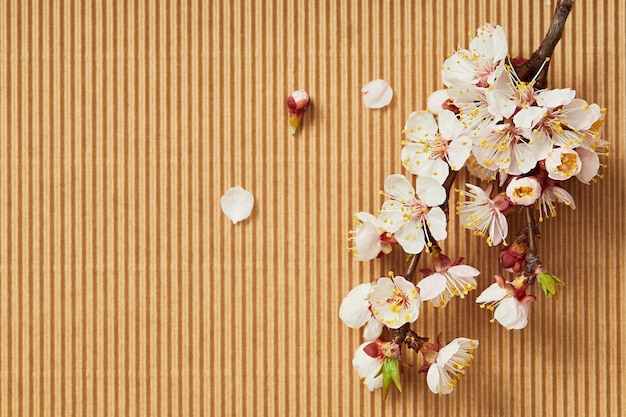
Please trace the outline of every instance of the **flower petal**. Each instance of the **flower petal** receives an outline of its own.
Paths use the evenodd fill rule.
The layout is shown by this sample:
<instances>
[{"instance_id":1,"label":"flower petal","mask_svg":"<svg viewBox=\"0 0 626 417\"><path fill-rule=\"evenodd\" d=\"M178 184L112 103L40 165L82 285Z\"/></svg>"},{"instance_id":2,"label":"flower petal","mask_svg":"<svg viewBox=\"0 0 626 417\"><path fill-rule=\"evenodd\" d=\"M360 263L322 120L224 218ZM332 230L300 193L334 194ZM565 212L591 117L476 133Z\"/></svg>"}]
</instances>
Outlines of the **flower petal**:
<instances>
[{"instance_id":1,"label":"flower petal","mask_svg":"<svg viewBox=\"0 0 626 417\"><path fill-rule=\"evenodd\" d=\"M377 79L367 83L361 90L364 93L363 98L366 107L373 109L381 108L387 106L391 101L393 97L393 91L388 81L381 79Z\"/></svg>"},{"instance_id":2,"label":"flower petal","mask_svg":"<svg viewBox=\"0 0 626 417\"><path fill-rule=\"evenodd\" d=\"M427 102L427 107L430 112L436 115L438 115L441 110L442 112L442 107L445 102L450 98L448 94L448 89L442 89L434 92L428 97Z\"/></svg>"},{"instance_id":3,"label":"flower petal","mask_svg":"<svg viewBox=\"0 0 626 417\"><path fill-rule=\"evenodd\" d=\"M452 388L445 384L444 381L447 375L442 367L435 363L430 366L427 373L427 384L429 388L433 393L438 394L448 394L452 392Z\"/></svg>"},{"instance_id":4,"label":"flower petal","mask_svg":"<svg viewBox=\"0 0 626 417\"><path fill-rule=\"evenodd\" d=\"M357 329L361 327L369 320L372 315L370 309L370 304L367 298L367 296L372 288L371 283L366 283L359 285L350 291L342 301L339 311L339 315L341 319L348 327Z\"/></svg>"},{"instance_id":5,"label":"flower petal","mask_svg":"<svg viewBox=\"0 0 626 417\"><path fill-rule=\"evenodd\" d=\"M447 153L448 161L451 169L455 171L459 171L465 164L470 155L472 147L472 142L470 138L466 136L460 136L450 142Z\"/></svg>"},{"instance_id":6,"label":"flower petal","mask_svg":"<svg viewBox=\"0 0 626 417\"><path fill-rule=\"evenodd\" d=\"M545 90L536 95L536 100L538 105L547 107L551 109L571 103L575 99L576 91L569 88L565 88L563 89L557 89Z\"/></svg>"},{"instance_id":7,"label":"flower petal","mask_svg":"<svg viewBox=\"0 0 626 417\"><path fill-rule=\"evenodd\" d=\"M225 215L235 224L249 217L254 205L254 198L252 194L240 186L236 186L228 189L222 196L220 200L220 206Z\"/></svg>"},{"instance_id":8,"label":"flower petal","mask_svg":"<svg viewBox=\"0 0 626 417\"><path fill-rule=\"evenodd\" d=\"M438 184L443 184L449 175L449 167L448 163L441 159L427 159L421 163L417 169L416 174L421 178L427 178L434 179Z\"/></svg>"},{"instance_id":9,"label":"flower petal","mask_svg":"<svg viewBox=\"0 0 626 417\"><path fill-rule=\"evenodd\" d=\"M423 230L419 226L417 222L411 222L398 229L394 234L395 238L405 252L411 254L421 253L425 245L425 239Z\"/></svg>"},{"instance_id":10,"label":"flower petal","mask_svg":"<svg viewBox=\"0 0 626 417\"><path fill-rule=\"evenodd\" d=\"M383 324L373 316L369 318L364 329L363 336L365 340L370 341L377 339L381 335L384 328Z\"/></svg>"},{"instance_id":11,"label":"flower petal","mask_svg":"<svg viewBox=\"0 0 626 417\"><path fill-rule=\"evenodd\" d=\"M460 136L464 129L463 125L452 111L448 110L442 110L438 116L439 123L438 124L439 130L441 134L445 139L450 140L454 139Z\"/></svg>"},{"instance_id":12,"label":"flower petal","mask_svg":"<svg viewBox=\"0 0 626 417\"><path fill-rule=\"evenodd\" d=\"M599 157L596 152L591 151L584 148L577 148L576 151L578 154L581 161L582 166L580 172L576 176L577 179L585 184L590 184L591 180L597 176L600 165Z\"/></svg>"},{"instance_id":13,"label":"flower petal","mask_svg":"<svg viewBox=\"0 0 626 417\"><path fill-rule=\"evenodd\" d=\"M474 277L480 275L480 271L472 266L464 264L459 264L461 265L456 265L452 266L448 269L448 273L461 278Z\"/></svg>"},{"instance_id":14,"label":"flower petal","mask_svg":"<svg viewBox=\"0 0 626 417\"><path fill-rule=\"evenodd\" d=\"M416 191L420 200L430 207L438 206L444 202L446 198L446 192L443 186L438 181L431 178L423 177L417 178L416 187Z\"/></svg>"},{"instance_id":15,"label":"flower petal","mask_svg":"<svg viewBox=\"0 0 626 417\"><path fill-rule=\"evenodd\" d=\"M412 112L406 120L404 128L404 132L407 138L417 142L421 141L426 142L433 140L438 130L438 125L433 115L429 112L420 110L421 111Z\"/></svg>"},{"instance_id":16,"label":"flower petal","mask_svg":"<svg viewBox=\"0 0 626 417\"><path fill-rule=\"evenodd\" d=\"M427 225L432 236L435 240L439 241L443 240L447 238L447 219L444 211L439 207L433 207L426 216L427 220Z\"/></svg>"},{"instance_id":17,"label":"flower petal","mask_svg":"<svg viewBox=\"0 0 626 417\"><path fill-rule=\"evenodd\" d=\"M492 284L487 288L477 297L476 302L480 304L494 302L500 300L509 295L509 289L500 287L497 282Z\"/></svg>"},{"instance_id":18,"label":"flower petal","mask_svg":"<svg viewBox=\"0 0 626 417\"><path fill-rule=\"evenodd\" d=\"M400 174L392 174L387 177L384 184L384 191L390 196L402 203L406 203L415 199L415 190L407 178Z\"/></svg>"},{"instance_id":19,"label":"flower petal","mask_svg":"<svg viewBox=\"0 0 626 417\"><path fill-rule=\"evenodd\" d=\"M529 309L529 302L520 302L512 296L501 301L494 313L494 319L500 323L503 326L509 330L516 329L523 329L527 324L528 320L527 320Z\"/></svg>"},{"instance_id":20,"label":"flower petal","mask_svg":"<svg viewBox=\"0 0 626 417\"><path fill-rule=\"evenodd\" d=\"M421 301L426 301L431 300L440 295L446 288L446 280L444 276L439 273L435 273L425 278L418 282L417 286L420 290L420 297Z\"/></svg>"}]
</instances>

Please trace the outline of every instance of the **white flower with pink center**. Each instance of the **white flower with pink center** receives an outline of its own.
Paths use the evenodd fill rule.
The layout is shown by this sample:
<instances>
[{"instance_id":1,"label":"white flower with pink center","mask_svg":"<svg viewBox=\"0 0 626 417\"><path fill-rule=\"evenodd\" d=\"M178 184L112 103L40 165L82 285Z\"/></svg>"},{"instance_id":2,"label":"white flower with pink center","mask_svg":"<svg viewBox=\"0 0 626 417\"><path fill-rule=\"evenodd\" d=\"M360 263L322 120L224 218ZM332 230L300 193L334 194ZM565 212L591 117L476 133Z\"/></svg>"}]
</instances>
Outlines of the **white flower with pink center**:
<instances>
[{"instance_id":1,"label":"white flower with pink center","mask_svg":"<svg viewBox=\"0 0 626 417\"><path fill-rule=\"evenodd\" d=\"M403 148L401 154L403 166L410 172L421 177L433 178L442 184L448 176L450 169L457 171L463 167L471 152L472 142L464 133L465 129L463 125L452 111L442 109L438 115L439 124L430 112L424 111L413 112L408 118L404 130L406 137L410 140Z\"/></svg>"},{"instance_id":2,"label":"white flower with pink center","mask_svg":"<svg viewBox=\"0 0 626 417\"><path fill-rule=\"evenodd\" d=\"M579 174L582 168L582 163L578 154L575 150L571 150L560 148L554 148L545 160L545 167L549 178L561 181L568 179Z\"/></svg>"},{"instance_id":3,"label":"white flower with pink center","mask_svg":"<svg viewBox=\"0 0 626 417\"><path fill-rule=\"evenodd\" d=\"M503 194L498 194L492 199L490 195L493 189L493 183L490 183L485 190L477 186L470 184L466 184L468 191L461 191L460 194L469 197L471 200L461 201L457 203L457 213L460 217L461 224L466 228L473 231L475 234L486 238L488 245L497 245L504 241L508 234L508 223L506 217L502 212L510 206L507 197Z\"/></svg>"},{"instance_id":4,"label":"white flower with pink center","mask_svg":"<svg viewBox=\"0 0 626 417\"><path fill-rule=\"evenodd\" d=\"M494 124L491 129L474 138L473 154L480 165L490 170L497 170L503 174L520 175L528 172L536 166L538 161L544 159L552 147L550 140L546 137L532 139L525 137L526 131L515 123Z\"/></svg>"},{"instance_id":5,"label":"white flower with pink center","mask_svg":"<svg viewBox=\"0 0 626 417\"><path fill-rule=\"evenodd\" d=\"M429 366L427 373L427 383L429 388L433 393L441 395L450 394L461 377L465 373L465 369L470 365L470 361L474 358L474 352L480 343L476 340L461 337L453 340L445 346L441 347L437 353L436 361Z\"/></svg>"},{"instance_id":6,"label":"white flower with pink center","mask_svg":"<svg viewBox=\"0 0 626 417\"><path fill-rule=\"evenodd\" d=\"M447 220L444 211L439 207L446 199L446 190L436 181L431 178L421 177L416 180L416 190L402 174L392 174L385 179L384 191L391 198L383 203L380 213L379 218L385 231L393 233L394 237L406 253L414 254L419 253L430 243L430 237L436 240L444 240L447 236Z\"/></svg>"},{"instance_id":7,"label":"white flower with pink center","mask_svg":"<svg viewBox=\"0 0 626 417\"><path fill-rule=\"evenodd\" d=\"M538 200L539 220L541 222L545 219L556 216L556 209L554 203L556 202L564 204L576 210L576 205L572 196L564 189L555 185L549 185L543 189L540 199Z\"/></svg>"},{"instance_id":8,"label":"white flower with pink center","mask_svg":"<svg viewBox=\"0 0 626 417\"><path fill-rule=\"evenodd\" d=\"M381 370L385 358L382 346L380 345L379 341L369 341L360 345L355 352L352 362L353 367L369 390L370 392L383 387L383 376Z\"/></svg>"},{"instance_id":9,"label":"white flower with pink center","mask_svg":"<svg viewBox=\"0 0 626 417\"><path fill-rule=\"evenodd\" d=\"M353 252L354 256L357 261L365 261L374 259L383 254L391 253L393 240L384 230L381 223L377 217L367 212L360 212L355 214L355 231L351 232L355 235L349 238L354 245L348 249Z\"/></svg>"},{"instance_id":10,"label":"white flower with pink center","mask_svg":"<svg viewBox=\"0 0 626 417\"><path fill-rule=\"evenodd\" d=\"M483 291L480 296L476 299L477 303L481 304L481 308L486 308L494 313L494 317L492 321L496 321L508 330L524 328L527 324L530 307L530 302L535 300L535 296L526 294L525 291L519 291L509 282L504 280L503 276L495 275L496 282Z\"/></svg>"},{"instance_id":11,"label":"white flower with pink center","mask_svg":"<svg viewBox=\"0 0 626 417\"><path fill-rule=\"evenodd\" d=\"M512 203L522 206L532 206L541 196L541 186L539 181L535 177L529 176L531 177L516 177L512 178L506 188L506 195Z\"/></svg>"},{"instance_id":12,"label":"white flower with pink center","mask_svg":"<svg viewBox=\"0 0 626 417\"><path fill-rule=\"evenodd\" d=\"M419 316L420 299L418 291L415 285L401 276L396 276L392 278L381 277L374 288L369 293L368 297L373 315L381 322L390 328L396 329L407 323L413 323Z\"/></svg>"},{"instance_id":13,"label":"white flower with pink center","mask_svg":"<svg viewBox=\"0 0 626 417\"><path fill-rule=\"evenodd\" d=\"M462 84L471 84L483 87L493 84L494 80L503 72L505 59L508 53L508 46L506 36L502 27L490 24L486 24L477 30L477 36L470 41L469 49L460 49L447 59L443 64L441 72L443 83L447 86Z\"/></svg>"},{"instance_id":14,"label":"white flower with pink center","mask_svg":"<svg viewBox=\"0 0 626 417\"><path fill-rule=\"evenodd\" d=\"M446 255L440 254L433 257L434 271L426 270L431 273L420 281L417 286L420 290L420 300L425 301L430 300L434 307L445 307L451 298L455 296L465 297L469 292L477 287L477 283L475 277L481 272L472 266L459 264L462 258L458 259L453 265Z\"/></svg>"}]
</instances>

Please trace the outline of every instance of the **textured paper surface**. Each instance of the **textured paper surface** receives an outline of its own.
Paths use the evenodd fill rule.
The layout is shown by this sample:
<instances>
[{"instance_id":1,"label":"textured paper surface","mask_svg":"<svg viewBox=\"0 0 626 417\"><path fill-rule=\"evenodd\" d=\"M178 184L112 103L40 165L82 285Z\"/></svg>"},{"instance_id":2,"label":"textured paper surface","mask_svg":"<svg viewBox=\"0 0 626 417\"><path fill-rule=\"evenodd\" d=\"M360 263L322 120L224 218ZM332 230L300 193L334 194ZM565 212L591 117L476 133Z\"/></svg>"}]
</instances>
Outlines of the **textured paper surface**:
<instances>
[{"instance_id":1,"label":"textured paper surface","mask_svg":"<svg viewBox=\"0 0 626 417\"><path fill-rule=\"evenodd\" d=\"M423 335L467 336L481 340L474 362L452 396L431 395L416 367L406 369L403 396L393 392L386 402L362 386L350 363L361 335L343 326L337 314L341 298L355 285L403 268L400 254L370 263L356 263L345 250L353 212L377 210L384 177L400 171L401 129L409 112L425 107L427 94L441 87L439 66L454 47L468 44L470 33L487 21L504 25L513 55L529 55L541 41L553 13L554 1L206 1L2 1L0 13L0 189L0 416L384 416L417 415L440 416L616 416L624 413L625 252L623 244L626 161L624 153L625 0L577 0L550 67L549 86L575 88L579 96L609 109L603 136L613 143L605 178L592 186L567 184L579 207L575 211L559 206L559 216L541 224L540 252L550 269L567 283L557 302L538 297L527 330L509 332L496 325L472 300L455 300L442 312L425 305L415 329ZM483 271L478 288L485 288L498 268L496 253L453 221L444 249L453 257L462 256ZM257 201L250 219L234 226L218 209L221 193L238 184L253 192ZM360 87L374 78L389 79L396 93L390 107L374 111L362 105ZM313 101L295 138L288 135L286 96L299 87L307 90ZM422 358L408 354L417 366Z\"/></svg>"}]
</instances>

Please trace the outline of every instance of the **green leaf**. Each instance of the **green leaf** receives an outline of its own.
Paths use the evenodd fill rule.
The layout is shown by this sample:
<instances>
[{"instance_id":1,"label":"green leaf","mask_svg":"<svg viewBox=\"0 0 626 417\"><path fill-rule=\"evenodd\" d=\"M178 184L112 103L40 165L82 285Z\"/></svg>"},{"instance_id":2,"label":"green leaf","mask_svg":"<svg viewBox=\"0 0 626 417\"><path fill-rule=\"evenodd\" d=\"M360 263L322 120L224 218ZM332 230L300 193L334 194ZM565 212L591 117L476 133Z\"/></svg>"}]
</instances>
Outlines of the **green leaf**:
<instances>
[{"instance_id":1,"label":"green leaf","mask_svg":"<svg viewBox=\"0 0 626 417\"><path fill-rule=\"evenodd\" d=\"M401 393L402 391L400 379L400 364L398 359L392 358L386 358L383 363L382 371L383 379L383 398L386 399L390 387L392 382Z\"/></svg>"},{"instance_id":2,"label":"green leaf","mask_svg":"<svg viewBox=\"0 0 626 417\"><path fill-rule=\"evenodd\" d=\"M556 299L557 293L557 286L564 286L565 284L557 277L551 274L547 273L538 273L538 280L545 295L549 297L553 295Z\"/></svg>"}]
</instances>

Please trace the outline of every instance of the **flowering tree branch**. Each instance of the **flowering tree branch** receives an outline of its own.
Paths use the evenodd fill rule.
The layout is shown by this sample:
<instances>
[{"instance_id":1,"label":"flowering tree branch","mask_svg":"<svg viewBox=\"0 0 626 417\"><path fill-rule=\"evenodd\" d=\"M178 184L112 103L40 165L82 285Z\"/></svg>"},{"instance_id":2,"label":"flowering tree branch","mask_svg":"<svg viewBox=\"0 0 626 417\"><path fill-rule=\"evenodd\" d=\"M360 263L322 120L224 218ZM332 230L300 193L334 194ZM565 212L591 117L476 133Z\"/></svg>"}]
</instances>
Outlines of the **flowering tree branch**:
<instances>
[{"instance_id":1,"label":"flowering tree branch","mask_svg":"<svg viewBox=\"0 0 626 417\"><path fill-rule=\"evenodd\" d=\"M541 44L531 57L520 65L515 65L515 69L520 79L527 82L531 81L536 76L536 86L541 89L546 87L547 81L547 73L549 65L547 61L552 55L556 46L561 39L567 18L573 6L573 0L558 0L553 18L546 35Z\"/></svg>"},{"instance_id":2,"label":"flowering tree branch","mask_svg":"<svg viewBox=\"0 0 626 417\"><path fill-rule=\"evenodd\" d=\"M409 327L419 318L420 305L428 300L434 308L444 308L454 296L462 299L479 286L476 279L481 272L458 257L453 261L442 251L441 244L448 236L450 192L460 170L464 168L487 185L465 184L466 190L457 190L464 198L456 203L460 225L486 240L488 246L501 246L499 256L501 268L515 276L509 280L497 273L493 281L474 301L493 313L493 320L507 329L522 329L527 326L530 306L538 298L528 291L537 281L546 296L557 296L557 287L564 284L544 267L536 245L540 235L532 210L538 210L539 221L556 216L556 202L575 209L574 199L560 184L575 178L588 185L597 175L608 142L599 137L605 111L595 104L576 97L576 90L568 88L545 89L549 59L563 33L564 25L573 5L573 0L559 0L551 24L543 41L530 59L510 59L504 28L488 23L479 28L468 49L460 48L443 63L442 80L446 88L432 93L428 100L428 110L416 110L407 117L403 130L401 164L412 176L392 174L387 177L380 193L385 199L376 215L364 212L355 213L355 230L350 232L351 251L359 261L373 260L396 250L402 250L411 259L404 275L384 277L357 286L343 299L338 316L351 328L363 328L364 342L357 349L352 364L370 391L382 387L384 398L393 384L401 391L400 374L403 344L424 356L419 372L426 373L428 388L435 394L450 394L479 344L477 340L459 336L445 344L440 333L434 342L419 335ZM521 211L525 213L525 223L512 240L509 236L509 216ZM418 270L425 276L418 281L415 274L424 251L432 264Z\"/></svg>"}]
</instances>

